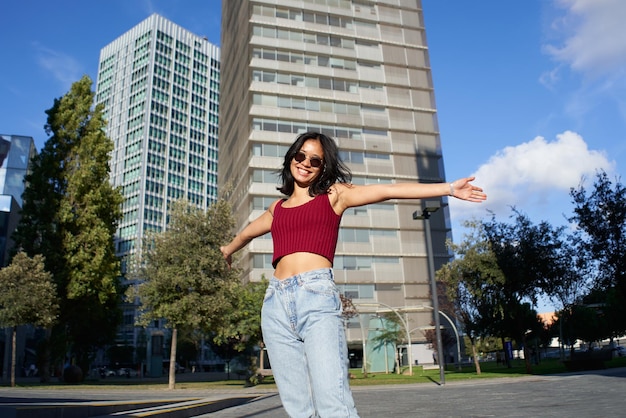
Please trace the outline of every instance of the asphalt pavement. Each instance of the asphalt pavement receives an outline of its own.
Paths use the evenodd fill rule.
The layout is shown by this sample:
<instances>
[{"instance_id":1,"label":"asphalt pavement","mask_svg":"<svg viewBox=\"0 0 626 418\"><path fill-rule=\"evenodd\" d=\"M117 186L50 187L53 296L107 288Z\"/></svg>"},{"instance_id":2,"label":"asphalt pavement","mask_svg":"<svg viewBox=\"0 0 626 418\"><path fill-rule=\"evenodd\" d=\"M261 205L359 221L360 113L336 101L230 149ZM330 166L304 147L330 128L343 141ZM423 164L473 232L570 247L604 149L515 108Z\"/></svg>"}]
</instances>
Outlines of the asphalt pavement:
<instances>
[{"instance_id":1,"label":"asphalt pavement","mask_svg":"<svg viewBox=\"0 0 626 418\"><path fill-rule=\"evenodd\" d=\"M433 383L352 387L360 418L415 417L592 417L626 416L626 368L593 371L542 376L526 376L510 378L473 379L447 383L443 386ZM9 418L58 416L76 418L112 416L155 416L173 418L245 418L287 418L277 393L272 389L235 387L227 390L134 390L131 385L127 390L82 390L78 386L71 390L42 390L34 388L0 388L0 417ZM56 406L56 415L44 415L42 406ZM31 415L36 405L38 414ZM63 414L59 415L59 406L63 407Z\"/></svg>"}]
</instances>

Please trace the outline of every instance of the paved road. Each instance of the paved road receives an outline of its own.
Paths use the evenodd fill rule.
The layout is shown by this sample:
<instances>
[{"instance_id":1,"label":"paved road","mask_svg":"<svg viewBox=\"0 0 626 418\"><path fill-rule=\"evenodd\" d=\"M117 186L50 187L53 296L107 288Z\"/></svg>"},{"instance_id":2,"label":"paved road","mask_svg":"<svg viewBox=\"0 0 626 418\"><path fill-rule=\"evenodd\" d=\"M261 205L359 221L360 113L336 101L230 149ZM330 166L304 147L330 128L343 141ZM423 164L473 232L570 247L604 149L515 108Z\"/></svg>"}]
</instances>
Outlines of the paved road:
<instances>
[{"instance_id":1,"label":"paved road","mask_svg":"<svg viewBox=\"0 0 626 418\"><path fill-rule=\"evenodd\" d=\"M578 417L613 417L626 416L626 367L585 373L550 376L532 376L517 378L502 378L448 383L444 386L424 384L352 388L360 418L414 417ZM281 406L277 395L272 394L253 402L214 413L198 416L204 418L241 418L245 417L264 418L283 418L287 416Z\"/></svg>"},{"instance_id":2,"label":"paved road","mask_svg":"<svg viewBox=\"0 0 626 418\"><path fill-rule=\"evenodd\" d=\"M353 387L355 399L361 418L416 417L607 417L626 416L626 368L597 371L547 376L527 376L514 378L477 379L472 381L448 382L444 387L434 384L421 384L362 387ZM268 389L235 387L231 390L134 390L130 387L126 390L82 390L78 386L71 390L41 390L34 388L0 388L0 407L21 402L59 402L77 405L86 402L101 402L130 401L145 402L162 400L179 401L201 400L209 402L225 402L229 399L239 398L237 405L209 413L196 413L195 418L287 418L275 390Z\"/></svg>"}]
</instances>

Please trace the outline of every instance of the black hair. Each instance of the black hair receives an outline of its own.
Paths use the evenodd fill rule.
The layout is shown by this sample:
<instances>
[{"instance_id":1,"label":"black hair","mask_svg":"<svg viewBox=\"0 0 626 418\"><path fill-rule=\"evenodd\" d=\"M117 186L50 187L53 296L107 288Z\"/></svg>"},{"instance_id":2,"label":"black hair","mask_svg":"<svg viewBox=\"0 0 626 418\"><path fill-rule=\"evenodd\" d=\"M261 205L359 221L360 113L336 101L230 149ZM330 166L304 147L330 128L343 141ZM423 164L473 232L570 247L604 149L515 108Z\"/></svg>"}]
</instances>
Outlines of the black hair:
<instances>
[{"instance_id":1,"label":"black hair","mask_svg":"<svg viewBox=\"0 0 626 418\"><path fill-rule=\"evenodd\" d=\"M282 193L289 196L294 192L295 180L291 173L291 163L295 155L299 152L305 141L313 139L319 141L324 152L323 165L321 168L321 173L309 187L309 195L313 197L317 195L328 193L331 186L337 182L350 183L352 176L350 170L340 158L338 147L333 139L321 133L315 132L307 132L298 136L285 155L282 170L278 173L283 185L276 188Z\"/></svg>"}]
</instances>

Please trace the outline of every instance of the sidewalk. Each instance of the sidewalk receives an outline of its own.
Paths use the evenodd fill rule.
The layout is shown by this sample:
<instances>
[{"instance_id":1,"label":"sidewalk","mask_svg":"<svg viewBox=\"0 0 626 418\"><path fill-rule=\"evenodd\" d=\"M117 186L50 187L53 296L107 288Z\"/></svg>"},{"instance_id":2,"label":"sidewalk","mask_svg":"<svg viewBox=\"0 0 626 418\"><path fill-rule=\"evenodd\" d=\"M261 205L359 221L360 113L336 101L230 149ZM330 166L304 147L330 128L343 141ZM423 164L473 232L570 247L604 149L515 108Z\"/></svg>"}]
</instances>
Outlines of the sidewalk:
<instances>
[{"instance_id":1,"label":"sidewalk","mask_svg":"<svg viewBox=\"0 0 626 418\"><path fill-rule=\"evenodd\" d=\"M478 379L447 383L443 387L436 384L385 385L352 388L361 418L414 417L591 417L622 416L626 415L626 368L547 376L526 376L515 378ZM267 418L287 418L275 390L234 386L232 390L136 390L129 386L128 390L83 390L78 386L71 390L39 390L35 388L0 388L0 416L4 418L26 416L59 416L77 418L112 416L113 412L99 413L118 404L126 405L126 412L117 411L115 416L138 416L152 411L149 416L176 418L190 417L205 418L239 418L244 417ZM63 408L58 415L26 415L25 405L35 406L52 405ZM159 412L154 409L159 404L164 405Z\"/></svg>"}]
</instances>

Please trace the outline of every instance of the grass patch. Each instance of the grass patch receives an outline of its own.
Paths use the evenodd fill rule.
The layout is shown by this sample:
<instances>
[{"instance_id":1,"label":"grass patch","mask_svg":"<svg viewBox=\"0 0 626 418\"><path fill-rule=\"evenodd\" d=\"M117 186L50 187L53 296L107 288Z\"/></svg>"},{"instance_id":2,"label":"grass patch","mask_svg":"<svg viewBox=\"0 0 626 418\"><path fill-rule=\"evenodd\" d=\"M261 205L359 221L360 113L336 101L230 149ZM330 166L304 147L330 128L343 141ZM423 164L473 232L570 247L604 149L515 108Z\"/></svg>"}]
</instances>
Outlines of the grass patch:
<instances>
[{"instance_id":1,"label":"grass patch","mask_svg":"<svg viewBox=\"0 0 626 418\"><path fill-rule=\"evenodd\" d=\"M40 383L31 379L27 381L18 379L17 387L24 388L70 390L78 388L85 390L117 389L122 390L130 388L134 390L168 390L168 380L166 376L161 378L132 378L128 379L116 378L110 378L99 380L86 381L80 384L68 384L61 382ZM390 373L369 373L366 377L360 369L351 369L351 386L386 385L420 383L440 383L440 372L438 368L430 368L425 370L422 366L413 366L413 376L409 376L407 367L403 368L402 374ZM511 368L493 361L481 362L481 375L477 374L473 365L464 364L459 372L454 365L448 365L445 371L445 382L495 378L527 376L524 360L515 359L512 363ZM177 375L175 386L176 390L219 390L245 389L245 381L240 379L207 381L198 374L196 380L190 381L191 375ZM532 364L532 375L544 375L564 373L568 371L559 359L544 359L538 364ZM605 368L626 367L626 357L621 357L605 362ZM254 388L261 389L276 389L273 377L268 376ZM5 381L0 383L0 387L8 387L9 383Z\"/></svg>"}]
</instances>

